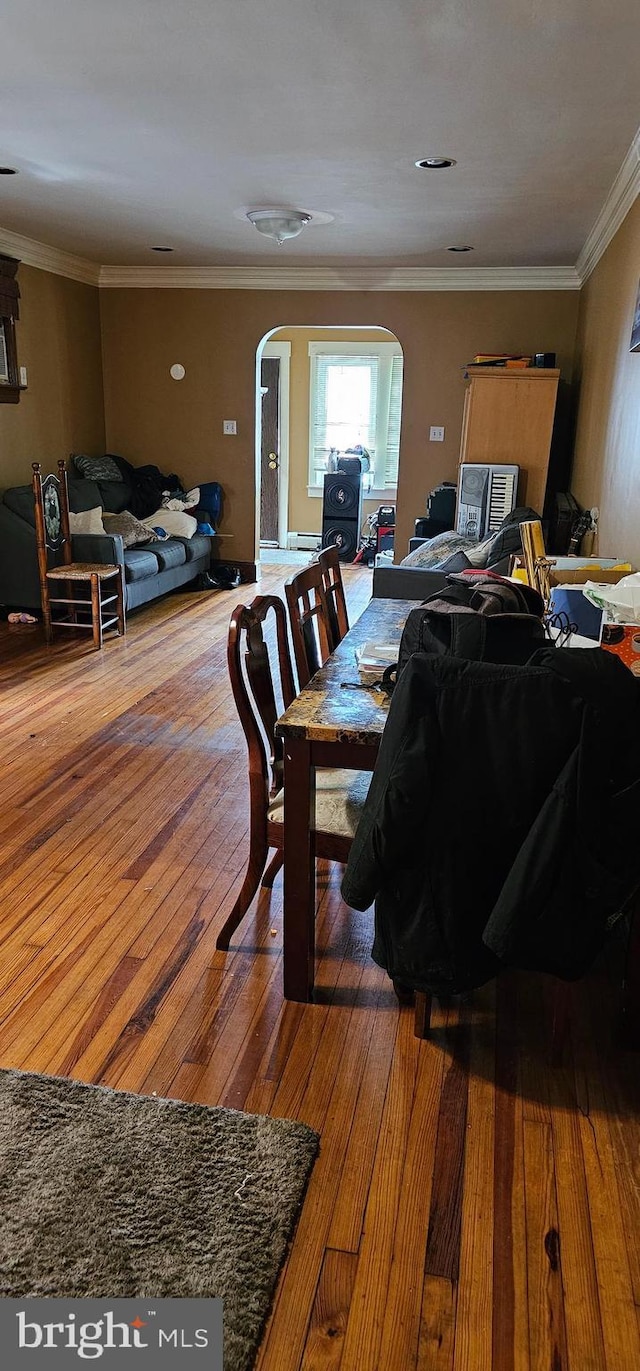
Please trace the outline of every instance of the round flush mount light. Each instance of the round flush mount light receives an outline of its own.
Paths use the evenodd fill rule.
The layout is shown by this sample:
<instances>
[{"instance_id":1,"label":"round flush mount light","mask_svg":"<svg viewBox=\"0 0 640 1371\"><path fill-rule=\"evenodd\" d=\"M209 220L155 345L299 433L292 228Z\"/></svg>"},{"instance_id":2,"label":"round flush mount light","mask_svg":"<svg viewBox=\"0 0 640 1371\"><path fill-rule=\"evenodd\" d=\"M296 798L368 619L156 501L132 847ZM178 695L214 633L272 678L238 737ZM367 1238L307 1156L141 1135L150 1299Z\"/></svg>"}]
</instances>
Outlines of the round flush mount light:
<instances>
[{"instance_id":1,"label":"round flush mount light","mask_svg":"<svg viewBox=\"0 0 640 1371\"><path fill-rule=\"evenodd\" d=\"M420 169L447 169L456 165L456 160L450 157L437 155L428 157L415 162L415 166Z\"/></svg>"},{"instance_id":2,"label":"round flush mount light","mask_svg":"<svg viewBox=\"0 0 640 1371\"><path fill-rule=\"evenodd\" d=\"M474 250L473 246L469 245L456 245L447 247L447 251L457 253L464 253L469 252Z\"/></svg>"},{"instance_id":3,"label":"round flush mount light","mask_svg":"<svg viewBox=\"0 0 640 1371\"><path fill-rule=\"evenodd\" d=\"M311 222L311 213L295 209L262 209L247 212L246 217L254 226L260 234L271 239L281 245L284 241L298 236L307 224Z\"/></svg>"},{"instance_id":4,"label":"round flush mount light","mask_svg":"<svg viewBox=\"0 0 640 1371\"><path fill-rule=\"evenodd\" d=\"M173 247L169 246L153 246L151 249L152 251L162 253L169 253L174 251Z\"/></svg>"},{"instance_id":5,"label":"round flush mount light","mask_svg":"<svg viewBox=\"0 0 640 1371\"><path fill-rule=\"evenodd\" d=\"M184 379L186 372L184 365L179 363L171 364L170 371L170 376L177 381Z\"/></svg>"},{"instance_id":6,"label":"round flush mount light","mask_svg":"<svg viewBox=\"0 0 640 1371\"><path fill-rule=\"evenodd\" d=\"M13 168L7 167L0 167L0 175L11 176L17 174L17 170Z\"/></svg>"}]
</instances>

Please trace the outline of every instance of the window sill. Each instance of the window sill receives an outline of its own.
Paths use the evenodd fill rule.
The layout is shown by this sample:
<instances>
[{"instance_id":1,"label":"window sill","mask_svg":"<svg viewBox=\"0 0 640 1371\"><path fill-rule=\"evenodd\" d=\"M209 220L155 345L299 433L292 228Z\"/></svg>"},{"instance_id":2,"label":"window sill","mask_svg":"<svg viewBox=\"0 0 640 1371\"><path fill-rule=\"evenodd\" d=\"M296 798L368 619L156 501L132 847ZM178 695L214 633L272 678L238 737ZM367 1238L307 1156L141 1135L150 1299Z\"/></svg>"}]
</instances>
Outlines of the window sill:
<instances>
[{"instance_id":1,"label":"window sill","mask_svg":"<svg viewBox=\"0 0 640 1371\"><path fill-rule=\"evenodd\" d=\"M388 502L395 503L397 499L397 488L374 488L370 490L363 492L363 501L371 501L375 500L381 503ZM307 486L307 493L309 497L323 499L323 486Z\"/></svg>"},{"instance_id":2,"label":"window sill","mask_svg":"<svg viewBox=\"0 0 640 1371\"><path fill-rule=\"evenodd\" d=\"M0 404L4 403L15 404L19 402L21 392L26 389L26 387L5 382L0 382Z\"/></svg>"}]
</instances>

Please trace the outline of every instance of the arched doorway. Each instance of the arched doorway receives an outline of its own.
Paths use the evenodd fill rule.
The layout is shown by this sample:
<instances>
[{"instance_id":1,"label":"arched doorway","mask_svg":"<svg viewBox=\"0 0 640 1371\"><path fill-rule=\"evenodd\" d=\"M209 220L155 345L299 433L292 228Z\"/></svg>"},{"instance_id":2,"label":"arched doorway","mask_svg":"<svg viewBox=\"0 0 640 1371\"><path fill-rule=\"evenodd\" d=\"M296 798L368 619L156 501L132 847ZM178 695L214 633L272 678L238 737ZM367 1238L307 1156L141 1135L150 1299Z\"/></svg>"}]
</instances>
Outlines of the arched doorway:
<instances>
[{"instance_id":1,"label":"arched doorway","mask_svg":"<svg viewBox=\"0 0 640 1371\"><path fill-rule=\"evenodd\" d=\"M313 552L322 538L324 477L336 454L363 447L370 455L370 471L363 476L363 522L382 504L396 503L402 405L403 355L399 340L387 328L279 326L264 337L257 351L256 382L256 472L258 549L276 548Z\"/></svg>"}]
</instances>

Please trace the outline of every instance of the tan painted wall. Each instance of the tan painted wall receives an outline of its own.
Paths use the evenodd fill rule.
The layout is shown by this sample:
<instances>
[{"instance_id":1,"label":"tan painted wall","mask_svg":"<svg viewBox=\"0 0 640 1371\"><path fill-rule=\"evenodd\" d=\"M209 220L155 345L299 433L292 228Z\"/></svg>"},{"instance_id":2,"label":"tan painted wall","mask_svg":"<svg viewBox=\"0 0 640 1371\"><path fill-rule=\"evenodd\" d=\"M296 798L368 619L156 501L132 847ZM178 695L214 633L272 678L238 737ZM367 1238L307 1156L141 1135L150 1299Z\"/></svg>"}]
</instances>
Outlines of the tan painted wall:
<instances>
[{"instance_id":1,"label":"tan painted wall","mask_svg":"<svg viewBox=\"0 0 640 1371\"><path fill-rule=\"evenodd\" d=\"M634 205L581 292L577 353L580 382L572 490L583 507L599 506L600 512L598 548L601 553L629 557L640 568L640 353L629 353L629 344L640 273L640 198Z\"/></svg>"},{"instance_id":2,"label":"tan painted wall","mask_svg":"<svg viewBox=\"0 0 640 1371\"><path fill-rule=\"evenodd\" d=\"M564 379L571 379L578 305L577 292L303 292L123 289L101 292L107 446L136 462L156 462L162 469L177 471L188 484L205 479L220 479L227 493L223 531L233 534L224 548L227 555L243 559L253 558L255 546L255 351L263 336L277 327L353 325L387 328L401 341L405 360L398 505L398 548L405 548L415 516L423 512L426 493L441 479L454 477L458 460L464 391L463 366L476 351L556 351ZM446 426L446 442L430 445L427 431L434 422ZM171 381L168 367L176 361L186 365L185 381ZM223 418L237 419L238 437L222 437Z\"/></svg>"},{"instance_id":3,"label":"tan painted wall","mask_svg":"<svg viewBox=\"0 0 640 1371\"><path fill-rule=\"evenodd\" d=\"M96 455L104 451L104 410L102 380L101 338L98 289L21 264L18 275L21 293L20 319L17 325L18 362L28 370L28 390L22 393L18 405L0 405L0 488L30 482L32 461L40 460L47 469L74 450Z\"/></svg>"},{"instance_id":4,"label":"tan painted wall","mask_svg":"<svg viewBox=\"0 0 640 1371\"><path fill-rule=\"evenodd\" d=\"M308 496L310 373L309 342L320 341L329 345L333 342L394 342L388 332L381 330L320 330L298 328L279 330L272 340L291 342L289 425L289 480L288 529L300 532L320 533L322 526L322 499ZM381 502L378 498L363 502L363 512L365 516L377 508Z\"/></svg>"}]
</instances>

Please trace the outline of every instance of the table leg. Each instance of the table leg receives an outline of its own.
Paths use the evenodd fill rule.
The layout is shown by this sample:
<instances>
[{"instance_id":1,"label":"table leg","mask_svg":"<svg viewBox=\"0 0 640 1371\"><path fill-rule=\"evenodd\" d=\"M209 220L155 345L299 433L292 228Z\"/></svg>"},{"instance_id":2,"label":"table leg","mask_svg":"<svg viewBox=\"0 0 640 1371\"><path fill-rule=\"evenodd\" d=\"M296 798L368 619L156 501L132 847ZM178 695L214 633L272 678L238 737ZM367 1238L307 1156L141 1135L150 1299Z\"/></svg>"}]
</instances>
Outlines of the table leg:
<instances>
[{"instance_id":1,"label":"table leg","mask_svg":"<svg viewBox=\"0 0 640 1371\"><path fill-rule=\"evenodd\" d=\"M625 1046L633 1050L640 1050L640 894L636 893L630 908L629 921L629 929L623 992L623 1025Z\"/></svg>"},{"instance_id":2,"label":"table leg","mask_svg":"<svg viewBox=\"0 0 640 1371\"><path fill-rule=\"evenodd\" d=\"M310 742L303 738L286 738L284 753L284 927L283 948L284 970L284 994L287 999L305 1002L312 999L315 967L315 862L313 834L315 807L315 770L311 764Z\"/></svg>"}]
</instances>

